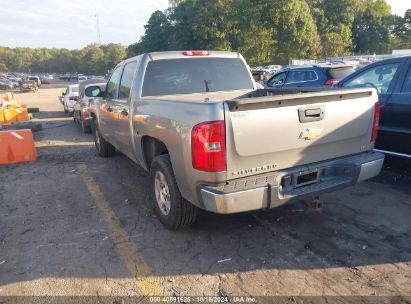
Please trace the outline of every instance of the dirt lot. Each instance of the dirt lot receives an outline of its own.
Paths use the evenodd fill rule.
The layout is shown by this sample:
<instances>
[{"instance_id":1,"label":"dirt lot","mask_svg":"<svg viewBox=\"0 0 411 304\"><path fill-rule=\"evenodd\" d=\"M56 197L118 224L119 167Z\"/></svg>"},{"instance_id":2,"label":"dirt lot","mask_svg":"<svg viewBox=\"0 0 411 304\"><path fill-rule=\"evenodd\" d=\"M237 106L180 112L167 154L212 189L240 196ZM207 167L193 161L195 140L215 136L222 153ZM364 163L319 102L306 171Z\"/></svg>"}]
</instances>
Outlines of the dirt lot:
<instances>
[{"instance_id":1,"label":"dirt lot","mask_svg":"<svg viewBox=\"0 0 411 304\"><path fill-rule=\"evenodd\" d=\"M35 134L38 155L38 161L31 163L0 167L0 296L15 295L112 295L116 296L148 294L155 295L259 296L268 295L298 296L305 295L330 295L337 296L360 295L411 296L411 164L400 161L388 161L381 175L377 178L348 189L323 196L326 207L322 213L304 209L299 202L266 212L255 212L225 216L204 213L193 228L175 232L164 229L153 214L148 177L144 171L121 154L109 159L99 158L96 154L91 135L82 134L71 118L66 117L57 98L62 89L42 89L37 93L17 94L18 100L32 107L40 107L41 112L35 115L35 120L43 122L44 130Z\"/></svg>"}]
</instances>

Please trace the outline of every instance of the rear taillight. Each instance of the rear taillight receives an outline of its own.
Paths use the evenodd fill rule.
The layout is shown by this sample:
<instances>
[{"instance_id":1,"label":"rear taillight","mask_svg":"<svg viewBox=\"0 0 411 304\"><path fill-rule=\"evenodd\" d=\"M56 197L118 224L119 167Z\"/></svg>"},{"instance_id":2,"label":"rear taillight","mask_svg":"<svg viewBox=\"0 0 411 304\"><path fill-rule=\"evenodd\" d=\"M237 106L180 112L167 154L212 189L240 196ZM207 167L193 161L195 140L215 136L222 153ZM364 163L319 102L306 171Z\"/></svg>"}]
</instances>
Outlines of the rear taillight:
<instances>
[{"instance_id":1,"label":"rear taillight","mask_svg":"<svg viewBox=\"0 0 411 304\"><path fill-rule=\"evenodd\" d=\"M338 80L336 79L330 79L326 80L324 84L327 85L332 85L338 83Z\"/></svg>"},{"instance_id":2,"label":"rear taillight","mask_svg":"<svg viewBox=\"0 0 411 304\"><path fill-rule=\"evenodd\" d=\"M226 171L226 159L225 136L225 128L224 121L213 121L211 122L207 122L196 125L192 130L191 145L192 143L192 164L194 169L210 172Z\"/></svg>"},{"instance_id":3,"label":"rear taillight","mask_svg":"<svg viewBox=\"0 0 411 304\"><path fill-rule=\"evenodd\" d=\"M370 142L375 142L377 138L377 136L379 129L380 110L380 104L377 102L376 101L374 108L374 114L372 130L371 138Z\"/></svg>"},{"instance_id":4,"label":"rear taillight","mask_svg":"<svg viewBox=\"0 0 411 304\"><path fill-rule=\"evenodd\" d=\"M208 51L186 51L182 52L182 55L187 56L209 56L210 54L210 52Z\"/></svg>"}]
</instances>

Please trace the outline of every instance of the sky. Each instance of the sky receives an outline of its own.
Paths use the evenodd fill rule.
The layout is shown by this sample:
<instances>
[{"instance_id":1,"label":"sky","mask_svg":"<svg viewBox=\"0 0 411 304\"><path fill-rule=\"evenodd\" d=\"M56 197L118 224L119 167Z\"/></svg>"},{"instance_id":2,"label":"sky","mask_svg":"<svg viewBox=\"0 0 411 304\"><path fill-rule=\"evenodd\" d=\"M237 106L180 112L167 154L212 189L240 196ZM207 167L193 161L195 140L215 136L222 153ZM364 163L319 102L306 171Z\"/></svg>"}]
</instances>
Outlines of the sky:
<instances>
[{"instance_id":1,"label":"sky","mask_svg":"<svg viewBox=\"0 0 411 304\"><path fill-rule=\"evenodd\" d=\"M144 33L144 26L154 11L167 9L169 0L0 0L0 46L19 47L50 47L74 49L78 49L94 42L98 42L96 13L98 15L102 44L113 43L120 43L125 46L137 42Z\"/></svg>"},{"instance_id":2,"label":"sky","mask_svg":"<svg viewBox=\"0 0 411 304\"><path fill-rule=\"evenodd\" d=\"M17 47L50 47L74 49L78 49L94 42L98 42L96 14L100 23L101 44L114 43L120 43L126 46L138 41L144 33L144 26L153 12L157 10L164 11L168 6L168 0L44 0L0 0L0 46ZM392 12L399 15L404 15L405 11L411 7L411 0L387 0L392 8Z\"/></svg>"}]
</instances>

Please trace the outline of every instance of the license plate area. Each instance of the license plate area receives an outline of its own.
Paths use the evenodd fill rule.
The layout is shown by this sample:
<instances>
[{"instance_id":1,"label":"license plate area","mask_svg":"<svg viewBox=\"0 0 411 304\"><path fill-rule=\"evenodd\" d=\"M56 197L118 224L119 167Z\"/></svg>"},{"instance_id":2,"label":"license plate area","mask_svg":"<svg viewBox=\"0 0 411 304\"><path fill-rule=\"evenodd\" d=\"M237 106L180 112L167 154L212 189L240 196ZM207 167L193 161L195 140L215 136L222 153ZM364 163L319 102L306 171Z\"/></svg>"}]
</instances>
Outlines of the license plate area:
<instances>
[{"instance_id":1,"label":"license plate area","mask_svg":"<svg viewBox=\"0 0 411 304\"><path fill-rule=\"evenodd\" d=\"M311 184L317 183L319 179L319 174L318 170L313 170L315 171L311 171L301 172L295 175L294 176L294 187L296 188L304 186Z\"/></svg>"}]
</instances>

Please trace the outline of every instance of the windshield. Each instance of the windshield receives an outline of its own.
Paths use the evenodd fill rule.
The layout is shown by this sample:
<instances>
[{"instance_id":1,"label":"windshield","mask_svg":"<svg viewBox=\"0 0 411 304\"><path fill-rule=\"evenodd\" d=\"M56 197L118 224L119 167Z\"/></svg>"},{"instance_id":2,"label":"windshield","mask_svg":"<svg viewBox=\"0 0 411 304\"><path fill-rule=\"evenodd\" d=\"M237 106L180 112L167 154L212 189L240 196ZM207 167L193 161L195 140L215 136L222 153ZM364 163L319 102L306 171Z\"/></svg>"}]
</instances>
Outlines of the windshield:
<instances>
[{"instance_id":1,"label":"windshield","mask_svg":"<svg viewBox=\"0 0 411 304\"><path fill-rule=\"evenodd\" d=\"M388 89L397 70L399 66L399 63L388 63L390 64L378 65L365 70L357 75L351 79L343 83L342 87L354 87L352 88L361 87L371 87L377 89L378 93L383 94L387 93Z\"/></svg>"},{"instance_id":2,"label":"windshield","mask_svg":"<svg viewBox=\"0 0 411 304\"><path fill-rule=\"evenodd\" d=\"M183 59L162 60L153 61L148 63L144 80L142 96L152 96L182 94L209 92L225 91L245 89L253 89L253 83L245 64L241 59L233 58L191 58Z\"/></svg>"}]
</instances>

